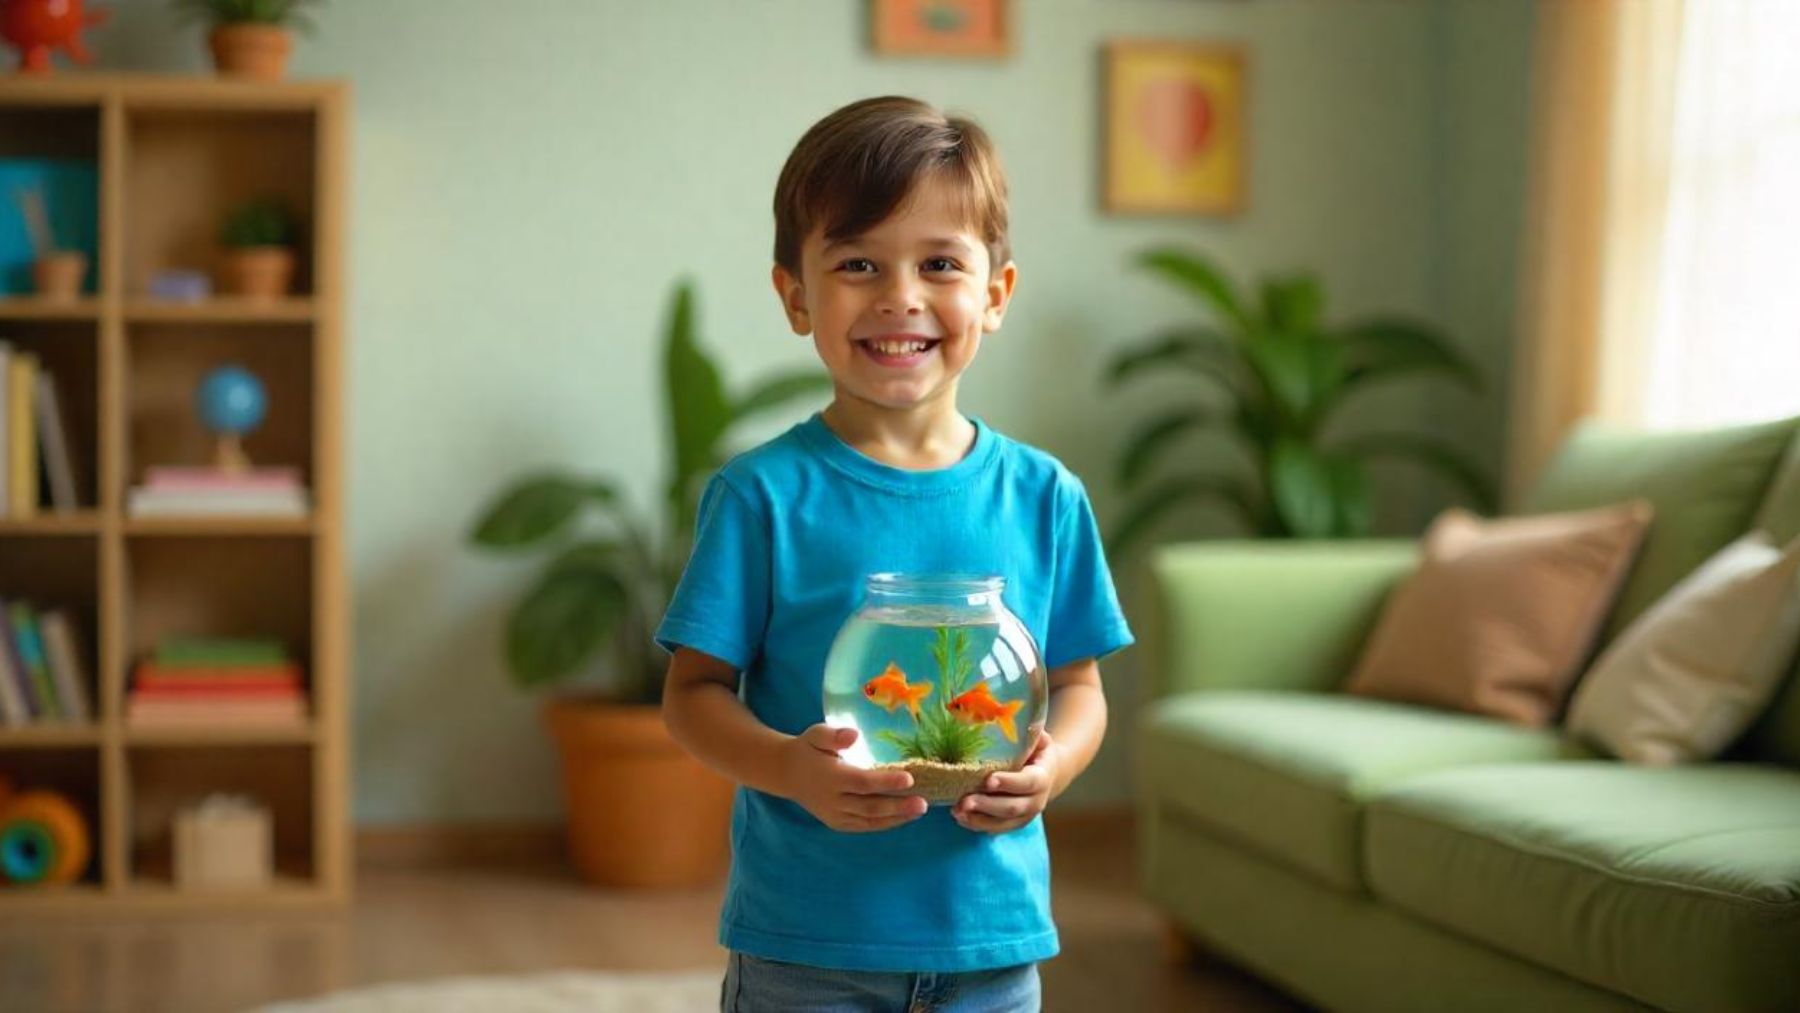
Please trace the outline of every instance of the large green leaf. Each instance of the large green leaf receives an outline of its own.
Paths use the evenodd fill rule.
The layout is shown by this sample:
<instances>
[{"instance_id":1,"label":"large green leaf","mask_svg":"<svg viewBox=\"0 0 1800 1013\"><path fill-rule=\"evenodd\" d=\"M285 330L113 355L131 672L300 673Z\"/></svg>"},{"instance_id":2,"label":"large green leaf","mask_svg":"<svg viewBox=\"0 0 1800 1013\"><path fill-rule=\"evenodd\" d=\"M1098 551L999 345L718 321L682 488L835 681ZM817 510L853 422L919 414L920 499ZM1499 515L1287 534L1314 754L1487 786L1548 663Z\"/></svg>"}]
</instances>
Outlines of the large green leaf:
<instances>
[{"instance_id":1,"label":"large green leaf","mask_svg":"<svg viewBox=\"0 0 1800 1013\"><path fill-rule=\"evenodd\" d=\"M568 546L553 559L547 569L547 576L572 571L593 571L612 572L621 576L632 571L633 564L628 546L614 539L591 539Z\"/></svg>"},{"instance_id":2,"label":"large green leaf","mask_svg":"<svg viewBox=\"0 0 1800 1013\"><path fill-rule=\"evenodd\" d=\"M833 382L829 374L815 371L780 375L766 380L738 402L733 409L731 423L735 424L759 413L779 406L791 400L814 393L833 391Z\"/></svg>"},{"instance_id":3,"label":"large green leaf","mask_svg":"<svg viewBox=\"0 0 1800 1013\"><path fill-rule=\"evenodd\" d=\"M1244 483L1232 477L1220 475L1192 475L1169 479L1144 491L1134 502L1123 519L1115 526L1107 545L1108 554L1123 556L1160 520L1170 511L1180 505L1208 501L1219 501L1232 508L1249 530L1255 530L1258 526L1256 506L1251 492Z\"/></svg>"},{"instance_id":4,"label":"large green leaf","mask_svg":"<svg viewBox=\"0 0 1800 1013\"><path fill-rule=\"evenodd\" d=\"M1271 332L1245 346L1245 355L1261 383L1268 391L1286 430L1297 435L1309 437L1316 431L1341 397L1344 380L1341 349L1337 342L1315 331L1297 333Z\"/></svg>"},{"instance_id":5,"label":"large green leaf","mask_svg":"<svg viewBox=\"0 0 1800 1013\"><path fill-rule=\"evenodd\" d=\"M591 567L570 567L547 574L511 613L507 635L507 661L515 682L530 687L557 681L579 670L616 634L628 600L628 592L614 573Z\"/></svg>"},{"instance_id":6,"label":"large green leaf","mask_svg":"<svg viewBox=\"0 0 1800 1013\"><path fill-rule=\"evenodd\" d=\"M1147 251L1139 256L1139 263L1164 276L1197 296L1226 323L1237 329L1240 339L1255 333L1256 323L1243 303L1228 276L1217 265L1200 255L1176 248L1163 247Z\"/></svg>"},{"instance_id":7,"label":"large green leaf","mask_svg":"<svg viewBox=\"0 0 1800 1013\"><path fill-rule=\"evenodd\" d=\"M542 475L525 479L502 493L480 518L470 535L470 540L479 546L504 550L530 547L562 531L586 501L592 500L609 506L617 502L614 487L604 481L580 480L561 475Z\"/></svg>"},{"instance_id":8,"label":"large green leaf","mask_svg":"<svg viewBox=\"0 0 1800 1013\"><path fill-rule=\"evenodd\" d=\"M1228 337L1211 327L1170 329L1141 344L1118 353L1108 365L1104 378L1108 384L1118 385L1133 377L1163 366L1177 366L1198 371L1210 377L1233 394L1241 396L1244 392L1242 369L1235 346Z\"/></svg>"},{"instance_id":9,"label":"large green leaf","mask_svg":"<svg viewBox=\"0 0 1800 1013\"><path fill-rule=\"evenodd\" d=\"M684 484L688 477L704 469L712 458L714 448L732 420L733 412L715 365L699 346L696 339L692 287L684 283L678 286L670 314L665 351L665 377L675 460L674 484Z\"/></svg>"},{"instance_id":10,"label":"large green leaf","mask_svg":"<svg viewBox=\"0 0 1800 1013\"><path fill-rule=\"evenodd\" d=\"M1431 438L1396 433L1392 434L1367 434L1340 441L1337 449L1341 454L1363 459L1386 457L1409 459L1447 477L1462 489L1481 511L1492 511L1497 506L1497 492L1491 480L1457 451Z\"/></svg>"},{"instance_id":11,"label":"large green leaf","mask_svg":"<svg viewBox=\"0 0 1800 1013\"><path fill-rule=\"evenodd\" d=\"M1186 431L1218 423L1225 415L1216 409L1191 407L1172 410L1155 417L1139 428L1130 439L1119 469L1118 482L1124 488L1134 487L1164 448L1168 447Z\"/></svg>"},{"instance_id":12,"label":"large green leaf","mask_svg":"<svg viewBox=\"0 0 1800 1013\"><path fill-rule=\"evenodd\" d=\"M1285 527L1298 537L1315 538L1342 537L1366 532L1370 515L1369 494L1365 470L1355 458L1327 455L1298 440L1286 439L1279 441L1272 450L1269 473L1271 497Z\"/></svg>"},{"instance_id":13,"label":"large green leaf","mask_svg":"<svg viewBox=\"0 0 1800 1013\"><path fill-rule=\"evenodd\" d=\"M1270 279L1261 285L1264 320L1269 331L1296 334L1311 332L1317 329L1323 310L1323 293L1319 281L1313 276L1300 276L1287 279Z\"/></svg>"},{"instance_id":14,"label":"large green leaf","mask_svg":"<svg viewBox=\"0 0 1800 1013\"><path fill-rule=\"evenodd\" d=\"M1346 371L1350 382L1357 383L1407 372L1443 372L1472 391L1481 387L1480 375L1475 366L1442 334L1424 325L1393 319L1379 319L1346 327L1339 336L1345 350Z\"/></svg>"}]
</instances>

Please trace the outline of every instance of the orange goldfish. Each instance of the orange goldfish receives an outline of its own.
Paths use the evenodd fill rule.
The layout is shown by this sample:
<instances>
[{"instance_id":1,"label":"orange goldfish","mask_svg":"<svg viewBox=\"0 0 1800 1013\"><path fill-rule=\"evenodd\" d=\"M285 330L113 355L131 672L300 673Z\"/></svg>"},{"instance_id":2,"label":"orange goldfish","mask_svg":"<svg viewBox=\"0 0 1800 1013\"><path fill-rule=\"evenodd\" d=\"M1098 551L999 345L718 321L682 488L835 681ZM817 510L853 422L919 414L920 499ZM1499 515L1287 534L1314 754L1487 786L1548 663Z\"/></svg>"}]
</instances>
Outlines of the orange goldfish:
<instances>
[{"instance_id":1,"label":"orange goldfish","mask_svg":"<svg viewBox=\"0 0 1800 1013\"><path fill-rule=\"evenodd\" d=\"M930 682L908 683L904 671L891 661L880 675L868 681L862 689L866 697L891 713L902 704L908 707L915 721L920 718L919 703L931 693L933 686Z\"/></svg>"},{"instance_id":2,"label":"orange goldfish","mask_svg":"<svg viewBox=\"0 0 1800 1013\"><path fill-rule=\"evenodd\" d=\"M947 710L958 720L971 725L997 723L1008 741L1017 743L1015 715L1023 707L1023 700L1003 704L993 697L985 681L976 684L974 688L956 697L947 704Z\"/></svg>"}]
</instances>

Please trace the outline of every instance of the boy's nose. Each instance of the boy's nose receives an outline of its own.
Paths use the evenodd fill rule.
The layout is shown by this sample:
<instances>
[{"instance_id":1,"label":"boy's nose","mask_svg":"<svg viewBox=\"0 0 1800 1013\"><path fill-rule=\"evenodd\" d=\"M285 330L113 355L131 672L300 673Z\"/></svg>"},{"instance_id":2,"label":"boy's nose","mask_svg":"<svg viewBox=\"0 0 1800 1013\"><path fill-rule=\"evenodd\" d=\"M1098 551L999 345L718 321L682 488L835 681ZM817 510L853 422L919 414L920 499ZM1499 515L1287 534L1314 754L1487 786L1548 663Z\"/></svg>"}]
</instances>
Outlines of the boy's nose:
<instances>
[{"instance_id":1,"label":"boy's nose","mask_svg":"<svg viewBox=\"0 0 1800 1013\"><path fill-rule=\"evenodd\" d=\"M885 315L896 316L916 315L922 313L922 299L916 284L909 279L897 278L886 286L880 296L877 306L878 311Z\"/></svg>"}]
</instances>

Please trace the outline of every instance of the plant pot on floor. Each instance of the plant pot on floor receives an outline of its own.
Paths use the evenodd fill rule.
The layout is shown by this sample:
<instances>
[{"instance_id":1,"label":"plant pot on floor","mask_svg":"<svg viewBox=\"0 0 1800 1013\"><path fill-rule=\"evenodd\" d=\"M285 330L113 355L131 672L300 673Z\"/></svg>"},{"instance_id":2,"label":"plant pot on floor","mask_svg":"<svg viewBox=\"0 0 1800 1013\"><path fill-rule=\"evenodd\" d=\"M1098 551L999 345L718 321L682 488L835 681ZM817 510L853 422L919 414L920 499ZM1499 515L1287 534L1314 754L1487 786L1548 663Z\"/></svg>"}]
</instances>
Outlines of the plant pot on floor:
<instances>
[{"instance_id":1,"label":"plant pot on floor","mask_svg":"<svg viewBox=\"0 0 1800 1013\"><path fill-rule=\"evenodd\" d=\"M733 785L685 752L669 734L656 705L619 705L571 696L546 703L544 719L561 752L571 860L583 877L599 885L629 887L670 887L698 885L715 880L727 867Z\"/></svg>"},{"instance_id":2,"label":"plant pot on floor","mask_svg":"<svg viewBox=\"0 0 1800 1013\"><path fill-rule=\"evenodd\" d=\"M226 254L224 266L228 291L248 298L270 300L282 298L289 293L295 270L295 254L290 248L276 246L259 246L234 249Z\"/></svg>"},{"instance_id":3,"label":"plant pot on floor","mask_svg":"<svg viewBox=\"0 0 1800 1013\"><path fill-rule=\"evenodd\" d=\"M293 48L292 33L281 27L259 24L232 24L218 27L208 36L216 70L222 75L261 81L279 81L285 78L288 60Z\"/></svg>"}]
</instances>

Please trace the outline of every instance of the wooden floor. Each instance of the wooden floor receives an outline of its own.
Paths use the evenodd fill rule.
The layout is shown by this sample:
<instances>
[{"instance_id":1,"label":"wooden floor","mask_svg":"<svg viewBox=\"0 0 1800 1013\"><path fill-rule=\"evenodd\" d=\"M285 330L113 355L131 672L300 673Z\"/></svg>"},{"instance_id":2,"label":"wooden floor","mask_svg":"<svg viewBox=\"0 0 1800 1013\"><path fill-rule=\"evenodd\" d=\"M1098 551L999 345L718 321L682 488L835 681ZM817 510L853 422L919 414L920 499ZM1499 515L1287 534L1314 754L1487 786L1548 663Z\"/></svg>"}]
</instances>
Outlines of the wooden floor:
<instances>
[{"instance_id":1,"label":"wooden floor","mask_svg":"<svg viewBox=\"0 0 1800 1013\"><path fill-rule=\"evenodd\" d=\"M0 927L0 1011L240 1011L269 1000L306 996L362 985L453 976L536 973L566 969L676 970L721 968L724 955L714 941L720 888L658 893L607 892L581 886L555 862L396 866L364 862L353 908L336 915L183 916L90 921L66 917L6 920ZM1051 828L1055 908L1064 954L1042 966L1046 1011L1287 1011L1303 1007L1226 965L1202 959L1183 964L1171 958L1160 919L1136 895L1133 851L1124 820L1085 820Z\"/></svg>"}]
</instances>

